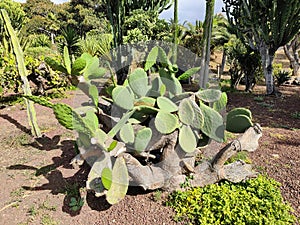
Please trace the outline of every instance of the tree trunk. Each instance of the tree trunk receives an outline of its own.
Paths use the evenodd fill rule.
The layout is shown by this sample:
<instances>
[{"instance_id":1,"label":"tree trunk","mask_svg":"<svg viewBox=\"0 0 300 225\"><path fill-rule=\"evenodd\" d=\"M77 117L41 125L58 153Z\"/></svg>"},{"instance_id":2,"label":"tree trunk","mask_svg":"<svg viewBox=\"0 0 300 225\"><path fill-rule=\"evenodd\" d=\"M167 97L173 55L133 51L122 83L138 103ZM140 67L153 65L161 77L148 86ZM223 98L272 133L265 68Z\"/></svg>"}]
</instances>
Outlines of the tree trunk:
<instances>
[{"instance_id":1,"label":"tree trunk","mask_svg":"<svg viewBox=\"0 0 300 225\"><path fill-rule=\"evenodd\" d=\"M224 71L226 60L227 56L226 55L225 50L223 47L222 61L220 69L220 75L222 75Z\"/></svg>"},{"instance_id":2,"label":"tree trunk","mask_svg":"<svg viewBox=\"0 0 300 225\"><path fill-rule=\"evenodd\" d=\"M296 76L300 76L300 62L298 52L300 44L298 42L297 44L297 39L299 39L299 35L297 35L290 45L286 45L283 47L284 49L285 54L289 60L290 62L290 64L293 70L293 75ZM290 48L292 48L292 53L290 52Z\"/></svg>"},{"instance_id":3,"label":"tree trunk","mask_svg":"<svg viewBox=\"0 0 300 225\"><path fill-rule=\"evenodd\" d=\"M206 12L204 24L204 33L202 43L202 49L200 67L201 67L200 71L200 75L199 84L200 88L206 88L206 85L208 81L209 76L209 72L210 52L210 44L212 28L214 10L214 6L215 0L207 0L206 3Z\"/></svg>"},{"instance_id":4,"label":"tree trunk","mask_svg":"<svg viewBox=\"0 0 300 225\"><path fill-rule=\"evenodd\" d=\"M161 162L151 165L142 165L132 154L124 153L119 156L124 158L128 169L131 185L143 187L146 190L152 190L160 188L170 191L181 189L181 184L184 183L189 176L189 174L193 176L193 178L190 182L191 186L204 186L210 184L215 183L224 179L234 182L239 182L252 177L255 177L257 173L252 171L252 166L240 160L230 164L224 165L226 161L240 151L244 150L250 152L255 151L258 146L258 141L262 134L260 126L257 124L250 128L240 137L227 145L214 156L212 160L205 160L195 167L194 168L196 153L192 153L188 154L182 151L177 143L178 132L174 132L174 133L165 137L165 143L162 152Z\"/></svg>"},{"instance_id":5,"label":"tree trunk","mask_svg":"<svg viewBox=\"0 0 300 225\"><path fill-rule=\"evenodd\" d=\"M174 38L173 55L173 64L176 64L177 60L177 53L178 37L178 0L175 0L174 3Z\"/></svg>"},{"instance_id":6,"label":"tree trunk","mask_svg":"<svg viewBox=\"0 0 300 225\"><path fill-rule=\"evenodd\" d=\"M261 57L263 70L265 79L266 87L266 94L269 95L275 94L275 88L273 74L273 67L272 65L274 57L274 53L271 53L270 51L264 43L263 45L260 49L260 53Z\"/></svg>"}]
</instances>

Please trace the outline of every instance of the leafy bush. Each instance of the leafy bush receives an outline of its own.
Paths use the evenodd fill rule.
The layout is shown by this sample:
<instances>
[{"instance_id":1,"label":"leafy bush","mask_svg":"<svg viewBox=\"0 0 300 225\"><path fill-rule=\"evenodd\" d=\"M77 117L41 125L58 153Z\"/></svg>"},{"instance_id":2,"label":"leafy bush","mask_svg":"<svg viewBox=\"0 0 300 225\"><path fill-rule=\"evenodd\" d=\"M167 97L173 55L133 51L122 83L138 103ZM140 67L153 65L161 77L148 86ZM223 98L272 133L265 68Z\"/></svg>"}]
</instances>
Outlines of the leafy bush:
<instances>
[{"instance_id":1,"label":"leafy bush","mask_svg":"<svg viewBox=\"0 0 300 225\"><path fill-rule=\"evenodd\" d=\"M274 180L261 175L258 177L239 184L234 184L227 181L223 183L210 185L203 188L193 188L186 191L179 191L172 193L169 197L167 204L175 209L176 215L175 219L178 221L185 219L193 224L199 224L203 225L208 224L294 224L295 218L291 213L292 209L288 204L284 203L279 188L280 184Z\"/></svg>"}]
</instances>

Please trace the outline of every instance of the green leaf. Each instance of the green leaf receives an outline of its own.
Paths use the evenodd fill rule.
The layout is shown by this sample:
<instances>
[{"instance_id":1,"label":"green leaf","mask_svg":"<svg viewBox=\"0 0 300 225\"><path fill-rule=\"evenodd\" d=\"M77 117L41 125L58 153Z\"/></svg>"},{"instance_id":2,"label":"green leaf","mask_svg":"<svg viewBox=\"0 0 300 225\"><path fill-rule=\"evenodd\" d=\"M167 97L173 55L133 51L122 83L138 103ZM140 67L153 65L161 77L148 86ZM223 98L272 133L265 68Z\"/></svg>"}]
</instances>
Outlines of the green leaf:
<instances>
[{"instance_id":1,"label":"green leaf","mask_svg":"<svg viewBox=\"0 0 300 225\"><path fill-rule=\"evenodd\" d=\"M152 130L149 128L144 128L140 130L136 133L136 135L134 143L134 148L137 152L141 152L145 150L147 147L151 139L152 135Z\"/></svg>"},{"instance_id":2,"label":"green leaf","mask_svg":"<svg viewBox=\"0 0 300 225\"><path fill-rule=\"evenodd\" d=\"M64 60L64 64L68 74L71 75L71 62L69 52L67 46L64 46L63 55Z\"/></svg>"},{"instance_id":3,"label":"green leaf","mask_svg":"<svg viewBox=\"0 0 300 225\"><path fill-rule=\"evenodd\" d=\"M120 137L123 142L127 144L130 143L134 143L134 130L131 124L128 123L124 125L120 130Z\"/></svg>"},{"instance_id":4,"label":"green leaf","mask_svg":"<svg viewBox=\"0 0 300 225\"><path fill-rule=\"evenodd\" d=\"M248 116L239 114L241 115L236 115L229 117L226 122L226 130L233 133L242 133L246 131L246 130L252 126L253 126L253 124L251 120Z\"/></svg>"},{"instance_id":5,"label":"green leaf","mask_svg":"<svg viewBox=\"0 0 300 225\"><path fill-rule=\"evenodd\" d=\"M146 71L150 69L156 62L156 60L158 56L158 47L153 47L149 53L147 57L144 69Z\"/></svg>"},{"instance_id":6,"label":"green leaf","mask_svg":"<svg viewBox=\"0 0 300 225\"><path fill-rule=\"evenodd\" d=\"M178 118L174 115L173 114L161 111L159 112L158 112L155 118L155 121L154 121L156 129L161 133L163 134L167 134L171 133L177 128L179 123Z\"/></svg>"},{"instance_id":7,"label":"green leaf","mask_svg":"<svg viewBox=\"0 0 300 225\"><path fill-rule=\"evenodd\" d=\"M91 97L92 101L96 108L97 106L98 108L99 96L99 95L97 87L94 85L90 85L89 88L89 96Z\"/></svg>"},{"instance_id":8,"label":"green leaf","mask_svg":"<svg viewBox=\"0 0 300 225\"><path fill-rule=\"evenodd\" d=\"M106 200L111 204L115 204L117 203L124 198L127 192L129 183L129 177L127 167L124 158L120 157L118 157L115 162L114 166L112 170L112 182L110 188L107 193L106 196Z\"/></svg>"},{"instance_id":9,"label":"green leaf","mask_svg":"<svg viewBox=\"0 0 300 225\"><path fill-rule=\"evenodd\" d=\"M77 76L81 74L85 68L87 64L85 59L80 57L76 59L72 65L71 74Z\"/></svg>"},{"instance_id":10,"label":"green leaf","mask_svg":"<svg viewBox=\"0 0 300 225\"><path fill-rule=\"evenodd\" d=\"M101 175L101 180L104 187L105 188L108 190L110 189L112 182L112 170L110 168L106 167L104 168L103 169Z\"/></svg>"},{"instance_id":11,"label":"green leaf","mask_svg":"<svg viewBox=\"0 0 300 225\"><path fill-rule=\"evenodd\" d=\"M224 140L224 135L225 127L223 123L223 119L221 115L217 112L211 108L205 105L204 103L200 102L200 108L203 114L204 118L204 123L202 128L201 129L202 132L211 138L219 142L223 142Z\"/></svg>"},{"instance_id":12,"label":"green leaf","mask_svg":"<svg viewBox=\"0 0 300 225\"><path fill-rule=\"evenodd\" d=\"M114 88L112 94L112 98L115 104L120 107L124 109L129 110L133 108L134 104L134 98L132 94L127 88L127 87L122 86L118 86Z\"/></svg>"},{"instance_id":13,"label":"green leaf","mask_svg":"<svg viewBox=\"0 0 300 225\"><path fill-rule=\"evenodd\" d=\"M168 112L176 112L178 110L178 106L173 102L169 99L165 97L161 96L157 98L157 104L159 108L163 111Z\"/></svg>"},{"instance_id":14,"label":"green leaf","mask_svg":"<svg viewBox=\"0 0 300 225\"><path fill-rule=\"evenodd\" d=\"M218 101L221 97L222 92L220 90L214 89L204 89L206 90L201 90L196 93L196 96L201 100L205 102L214 102Z\"/></svg>"},{"instance_id":15,"label":"green leaf","mask_svg":"<svg viewBox=\"0 0 300 225\"><path fill-rule=\"evenodd\" d=\"M183 125L179 130L179 144L180 146L185 152L190 153L194 152L197 146L197 140L193 132L193 131L190 126Z\"/></svg>"},{"instance_id":16,"label":"green leaf","mask_svg":"<svg viewBox=\"0 0 300 225\"><path fill-rule=\"evenodd\" d=\"M130 87L135 94L139 97L144 96L146 95L150 88L148 85L148 78L146 73L143 69L139 68L135 70L134 71L134 72L129 75L128 80Z\"/></svg>"},{"instance_id":17,"label":"green leaf","mask_svg":"<svg viewBox=\"0 0 300 225\"><path fill-rule=\"evenodd\" d=\"M180 80L185 80L187 79L196 73L200 70L200 67L194 67L196 68L191 68L186 71L176 79Z\"/></svg>"},{"instance_id":18,"label":"green leaf","mask_svg":"<svg viewBox=\"0 0 300 225\"><path fill-rule=\"evenodd\" d=\"M213 107L217 112L221 112L226 107L227 103L228 100L227 95L224 91L221 95L220 99L218 101L214 102Z\"/></svg>"}]
</instances>

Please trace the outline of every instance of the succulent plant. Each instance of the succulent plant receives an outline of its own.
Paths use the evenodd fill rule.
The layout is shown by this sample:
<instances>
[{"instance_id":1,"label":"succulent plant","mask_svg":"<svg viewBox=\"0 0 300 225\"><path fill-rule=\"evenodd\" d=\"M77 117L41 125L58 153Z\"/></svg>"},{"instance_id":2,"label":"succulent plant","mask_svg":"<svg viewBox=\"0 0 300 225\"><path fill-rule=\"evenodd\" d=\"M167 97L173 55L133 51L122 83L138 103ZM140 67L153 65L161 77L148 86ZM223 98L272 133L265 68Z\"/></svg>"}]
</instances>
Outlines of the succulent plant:
<instances>
[{"instance_id":1,"label":"succulent plant","mask_svg":"<svg viewBox=\"0 0 300 225\"><path fill-rule=\"evenodd\" d=\"M252 126L253 126L252 119L252 115L251 111L245 108L236 108L232 110L227 114L226 129L227 131L235 133L241 133L245 132L245 130Z\"/></svg>"},{"instance_id":2,"label":"succulent plant","mask_svg":"<svg viewBox=\"0 0 300 225\"><path fill-rule=\"evenodd\" d=\"M223 118L220 112L225 109L227 102L227 95L219 90L213 89L200 90L196 93L190 92L183 92L179 79L186 79L188 77L197 72L200 68L193 68L187 71L178 79L175 77L176 65L172 65L168 59L166 53L159 47L154 47L149 53L144 69L138 68L130 74L123 85L114 85L111 94L113 105L120 114L111 116L113 125L107 133L100 128L98 113L102 111L98 109L99 94L97 87L91 84L90 79L104 74L104 69L99 69L99 61L85 53L80 57L86 61L85 69L81 71L88 85L88 91L87 95L91 98L93 105L75 110L65 104L54 104L43 99L32 96L26 97L32 100L53 109L56 116L60 123L67 128L76 130L79 134L78 141L79 149L83 148L86 153L96 148L101 156L93 156L85 158L92 166L87 183L87 188L93 190L97 196L104 195L110 204L115 204L125 196L129 183L129 177L126 163L121 152L135 156L141 156L149 153L149 143L153 144L153 137L158 132L163 136L179 131L178 136L178 146L183 150L183 154L192 153L198 148L204 147L212 139L219 142L223 142L225 128L232 132L242 132L251 125L252 114L249 110L241 108L235 109L228 113L226 126ZM157 61L160 66L158 76L150 81L145 71L150 69Z\"/></svg>"}]
</instances>

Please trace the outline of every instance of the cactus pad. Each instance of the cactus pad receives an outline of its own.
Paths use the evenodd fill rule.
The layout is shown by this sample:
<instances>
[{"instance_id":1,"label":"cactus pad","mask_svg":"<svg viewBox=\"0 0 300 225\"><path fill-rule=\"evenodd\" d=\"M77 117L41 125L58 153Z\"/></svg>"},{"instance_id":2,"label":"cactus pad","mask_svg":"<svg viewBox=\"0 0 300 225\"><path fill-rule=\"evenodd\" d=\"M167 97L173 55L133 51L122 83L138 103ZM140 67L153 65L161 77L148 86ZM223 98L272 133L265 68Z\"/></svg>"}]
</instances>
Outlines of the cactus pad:
<instances>
[{"instance_id":1,"label":"cactus pad","mask_svg":"<svg viewBox=\"0 0 300 225\"><path fill-rule=\"evenodd\" d=\"M190 126L183 125L179 130L179 144L180 146L185 152L190 153L194 151L196 149L197 145L197 141L192 129L191 128Z\"/></svg>"},{"instance_id":2,"label":"cactus pad","mask_svg":"<svg viewBox=\"0 0 300 225\"><path fill-rule=\"evenodd\" d=\"M253 126L253 124L248 116L239 114L241 115L235 115L228 118L226 124L226 130L233 133L242 133L246 131L249 127Z\"/></svg>"}]
</instances>

